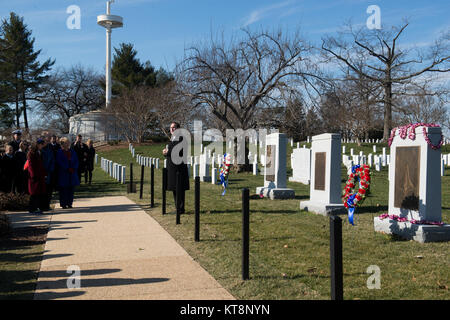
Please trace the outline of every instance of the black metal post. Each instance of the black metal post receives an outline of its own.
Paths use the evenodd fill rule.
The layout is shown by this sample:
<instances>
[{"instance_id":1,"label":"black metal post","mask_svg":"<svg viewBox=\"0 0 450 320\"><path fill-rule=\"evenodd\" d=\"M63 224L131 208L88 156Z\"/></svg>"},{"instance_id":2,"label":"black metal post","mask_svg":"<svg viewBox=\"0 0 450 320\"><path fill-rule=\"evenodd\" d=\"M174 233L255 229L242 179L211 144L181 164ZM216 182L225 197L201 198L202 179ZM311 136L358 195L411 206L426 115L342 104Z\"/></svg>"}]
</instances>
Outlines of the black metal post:
<instances>
[{"instance_id":1,"label":"black metal post","mask_svg":"<svg viewBox=\"0 0 450 320\"><path fill-rule=\"evenodd\" d=\"M343 275L342 252L342 219L338 216L330 216L330 255L331 277L331 300L343 300Z\"/></svg>"},{"instance_id":2,"label":"black metal post","mask_svg":"<svg viewBox=\"0 0 450 320\"><path fill-rule=\"evenodd\" d=\"M200 241L200 177L196 175L195 180L195 241Z\"/></svg>"},{"instance_id":3,"label":"black metal post","mask_svg":"<svg viewBox=\"0 0 450 320\"><path fill-rule=\"evenodd\" d=\"M242 232L243 236L242 241L242 280L249 280L249 190L245 187L242 191Z\"/></svg>"},{"instance_id":4,"label":"black metal post","mask_svg":"<svg viewBox=\"0 0 450 320\"><path fill-rule=\"evenodd\" d=\"M150 207L153 208L154 206L154 164L151 164L151 179L150 183L151 199Z\"/></svg>"},{"instance_id":5,"label":"black metal post","mask_svg":"<svg viewBox=\"0 0 450 320\"><path fill-rule=\"evenodd\" d=\"M176 209L176 224L180 224L180 214L179 210L178 205L181 199L181 193L180 195L181 189L181 184L180 173L178 170L176 173L176 197L175 201L176 201L175 205Z\"/></svg>"},{"instance_id":6,"label":"black metal post","mask_svg":"<svg viewBox=\"0 0 450 320\"><path fill-rule=\"evenodd\" d=\"M166 187L167 181L167 168L163 168L162 173L162 213L163 215L166 214L166 193L167 185Z\"/></svg>"},{"instance_id":7,"label":"black metal post","mask_svg":"<svg viewBox=\"0 0 450 320\"><path fill-rule=\"evenodd\" d=\"M133 163L130 163L130 180L129 184L130 182L129 191L131 193L133 193Z\"/></svg>"},{"instance_id":8,"label":"black metal post","mask_svg":"<svg viewBox=\"0 0 450 320\"><path fill-rule=\"evenodd\" d=\"M140 199L144 198L143 197L143 193L144 177L144 169L145 171L144 165L141 165L141 172L140 189Z\"/></svg>"}]
</instances>

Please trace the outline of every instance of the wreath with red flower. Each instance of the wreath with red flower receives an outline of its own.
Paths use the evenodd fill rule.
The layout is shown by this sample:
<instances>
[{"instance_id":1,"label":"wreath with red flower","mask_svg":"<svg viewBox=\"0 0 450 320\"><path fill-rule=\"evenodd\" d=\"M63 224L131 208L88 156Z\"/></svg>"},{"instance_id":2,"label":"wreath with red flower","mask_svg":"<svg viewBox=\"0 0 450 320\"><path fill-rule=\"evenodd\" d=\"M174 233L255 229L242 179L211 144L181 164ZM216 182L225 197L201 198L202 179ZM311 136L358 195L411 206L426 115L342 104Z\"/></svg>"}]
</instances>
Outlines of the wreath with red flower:
<instances>
[{"instance_id":1,"label":"wreath with red flower","mask_svg":"<svg viewBox=\"0 0 450 320\"><path fill-rule=\"evenodd\" d=\"M360 165L353 166L345 187L344 194L342 197L344 205L349 211L349 221L353 226L353 213L356 206L361 206L369 190L370 186L370 167L367 165L360 166ZM359 188L357 192L355 192L355 187L359 180Z\"/></svg>"}]
</instances>

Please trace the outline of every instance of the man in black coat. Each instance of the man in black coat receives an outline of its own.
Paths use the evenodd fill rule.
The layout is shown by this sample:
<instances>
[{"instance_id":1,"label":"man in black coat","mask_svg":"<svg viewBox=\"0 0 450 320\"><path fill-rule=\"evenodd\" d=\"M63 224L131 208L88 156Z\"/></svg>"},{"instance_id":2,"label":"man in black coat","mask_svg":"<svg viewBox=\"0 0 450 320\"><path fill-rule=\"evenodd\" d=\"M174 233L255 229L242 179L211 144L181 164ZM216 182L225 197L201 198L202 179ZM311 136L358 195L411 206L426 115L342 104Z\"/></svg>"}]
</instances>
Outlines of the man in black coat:
<instances>
[{"instance_id":1,"label":"man in black coat","mask_svg":"<svg viewBox=\"0 0 450 320\"><path fill-rule=\"evenodd\" d=\"M182 142L183 138L180 136L178 141L175 141L175 130L180 128L180 124L176 122L172 122L170 126L171 140L167 148L163 149L163 154L167 159L167 169L168 173L167 190L172 191L177 212L181 214L185 213L185 191L189 189L189 179L187 165L184 161L179 164L174 164L172 156L172 151L176 145ZM179 173L180 184L181 190L179 197L179 201L177 202L176 186L177 182L177 173ZM178 153L179 157L184 159L182 149L179 154Z\"/></svg>"},{"instance_id":2,"label":"man in black coat","mask_svg":"<svg viewBox=\"0 0 450 320\"><path fill-rule=\"evenodd\" d=\"M79 161L78 172L78 176L80 183L81 181L81 176L83 172L85 173L86 169L88 153L88 148L86 144L82 142L82 135L78 134L76 138L76 140L71 146L77 155L78 161Z\"/></svg>"},{"instance_id":3,"label":"man in black coat","mask_svg":"<svg viewBox=\"0 0 450 320\"><path fill-rule=\"evenodd\" d=\"M57 136L54 134L53 134L50 139L50 143L48 145L50 149L54 152L53 153L56 160L56 156L59 149L61 149L61 147L59 143L57 141Z\"/></svg>"}]
</instances>

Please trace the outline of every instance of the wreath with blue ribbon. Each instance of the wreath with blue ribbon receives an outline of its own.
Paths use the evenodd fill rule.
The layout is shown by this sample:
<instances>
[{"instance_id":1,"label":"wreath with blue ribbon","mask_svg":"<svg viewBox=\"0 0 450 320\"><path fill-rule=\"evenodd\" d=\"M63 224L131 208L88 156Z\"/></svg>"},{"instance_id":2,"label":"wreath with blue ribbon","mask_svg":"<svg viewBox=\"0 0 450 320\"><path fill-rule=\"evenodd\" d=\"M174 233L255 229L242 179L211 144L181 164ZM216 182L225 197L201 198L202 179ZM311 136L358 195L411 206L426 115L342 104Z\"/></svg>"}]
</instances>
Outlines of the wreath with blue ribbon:
<instances>
[{"instance_id":1,"label":"wreath with blue ribbon","mask_svg":"<svg viewBox=\"0 0 450 320\"><path fill-rule=\"evenodd\" d=\"M366 195L369 191L370 185L370 167L367 165L360 166L360 165L353 166L344 190L344 195L342 196L344 205L348 211L348 218L350 223L354 226L353 217L354 213L357 206L361 206L365 199ZM355 187L359 181L359 188L357 192L355 192Z\"/></svg>"},{"instance_id":2,"label":"wreath with blue ribbon","mask_svg":"<svg viewBox=\"0 0 450 320\"><path fill-rule=\"evenodd\" d=\"M228 187L228 180L229 172L231 164L231 155L230 155L226 153L224 155L223 162L220 168L219 179L220 179L220 183L223 187L222 197L224 194L225 196L227 185Z\"/></svg>"}]
</instances>

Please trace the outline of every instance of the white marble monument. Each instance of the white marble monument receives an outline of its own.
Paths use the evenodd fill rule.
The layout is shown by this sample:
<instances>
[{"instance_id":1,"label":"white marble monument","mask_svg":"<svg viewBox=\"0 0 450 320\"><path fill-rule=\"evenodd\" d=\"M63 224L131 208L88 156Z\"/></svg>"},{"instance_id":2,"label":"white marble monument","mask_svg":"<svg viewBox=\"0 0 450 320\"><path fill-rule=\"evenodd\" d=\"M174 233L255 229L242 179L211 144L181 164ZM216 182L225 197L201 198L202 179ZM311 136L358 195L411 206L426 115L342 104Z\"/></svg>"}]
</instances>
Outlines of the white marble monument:
<instances>
[{"instance_id":1,"label":"white marble monument","mask_svg":"<svg viewBox=\"0 0 450 320\"><path fill-rule=\"evenodd\" d=\"M309 184L311 176L311 149L303 148L295 149L291 155L291 164L293 176L289 178L289 181L298 182L305 184Z\"/></svg>"},{"instance_id":2,"label":"white marble monument","mask_svg":"<svg viewBox=\"0 0 450 320\"><path fill-rule=\"evenodd\" d=\"M312 137L311 171L310 200L300 202L300 209L313 212L324 215L336 214L347 212L341 200L341 145L340 134L328 133L323 134Z\"/></svg>"},{"instance_id":3,"label":"white marble monument","mask_svg":"<svg viewBox=\"0 0 450 320\"><path fill-rule=\"evenodd\" d=\"M293 189L287 188L286 157L287 151L287 138L285 134L281 133L273 133L266 136L265 155L264 160L265 164L264 173L264 186L256 188L256 193L268 197L273 200L276 199L291 199L295 197L295 192Z\"/></svg>"},{"instance_id":4,"label":"white marble monument","mask_svg":"<svg viewBox=\"0 0 450 320\"><path fill-rule=\"evenodd\" d=\"M388 214L408 220L400 222L394 219L377 217L373 219L375 231L399 235L404 238L421 242L450 241L450 224L441 226L427 224L411 223L415 221L442 222L442 209L440 163L441 150L431 148L428 144L422 131L423 127L419 126L415 130L415 140L401 139L397 130L390 149L389 182L389 199ZM437 145L441 137L441 127L429 127L426 129L428 137L432 144Z\"/></svg>"}]
</instances>

